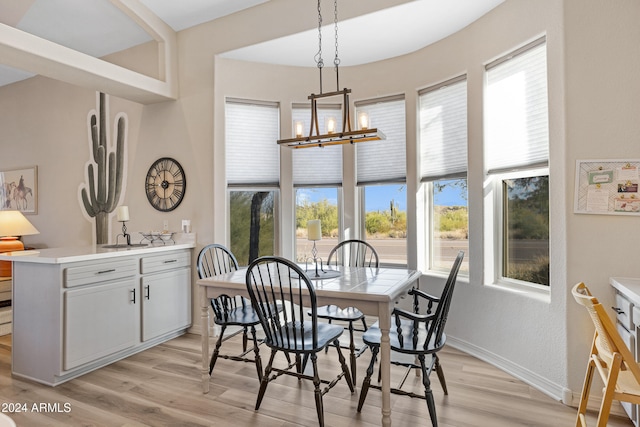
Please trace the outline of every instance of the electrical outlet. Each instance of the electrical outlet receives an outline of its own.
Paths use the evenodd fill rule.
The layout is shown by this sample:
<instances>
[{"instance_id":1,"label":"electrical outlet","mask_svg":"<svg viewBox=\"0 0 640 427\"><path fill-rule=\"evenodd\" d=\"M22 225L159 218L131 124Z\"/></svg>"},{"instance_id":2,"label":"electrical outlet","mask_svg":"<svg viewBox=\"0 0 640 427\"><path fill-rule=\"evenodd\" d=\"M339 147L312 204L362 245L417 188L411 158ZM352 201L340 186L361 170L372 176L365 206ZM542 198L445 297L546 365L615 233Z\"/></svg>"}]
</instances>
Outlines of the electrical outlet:
<instances>
[{"instance_id":1,"label":"electrical outlet","mask_svg":"<svg viewBox=\"0 0 640 427\"><path fill-rule=\"evenodd\" d=\"M169 231L169 222L168 220L164 220L163 223L163 231Z\"/></svg>"}]
</instances>

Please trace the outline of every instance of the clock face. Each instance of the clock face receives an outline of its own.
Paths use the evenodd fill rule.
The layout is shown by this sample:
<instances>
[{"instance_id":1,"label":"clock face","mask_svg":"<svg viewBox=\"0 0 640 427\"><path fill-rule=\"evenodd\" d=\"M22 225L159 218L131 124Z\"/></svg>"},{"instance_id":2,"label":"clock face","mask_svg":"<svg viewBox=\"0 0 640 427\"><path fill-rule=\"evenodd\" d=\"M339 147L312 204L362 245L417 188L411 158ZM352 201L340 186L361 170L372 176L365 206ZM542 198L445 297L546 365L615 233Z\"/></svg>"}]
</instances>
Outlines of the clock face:
<instances>
[{"instance_id":1,"label":"clock face","mask_svg":"<svg viewBox=\"0 0 640 427\"><path fill-rule=\"evenodd\" d=\"M155 161L148 171L145 184L147 197L151 205L156 209L160 211L167 212L174 210L183 200L186 188L186 179L183 168L175 159L165 157Z\"/></svg>"}]
</instances>

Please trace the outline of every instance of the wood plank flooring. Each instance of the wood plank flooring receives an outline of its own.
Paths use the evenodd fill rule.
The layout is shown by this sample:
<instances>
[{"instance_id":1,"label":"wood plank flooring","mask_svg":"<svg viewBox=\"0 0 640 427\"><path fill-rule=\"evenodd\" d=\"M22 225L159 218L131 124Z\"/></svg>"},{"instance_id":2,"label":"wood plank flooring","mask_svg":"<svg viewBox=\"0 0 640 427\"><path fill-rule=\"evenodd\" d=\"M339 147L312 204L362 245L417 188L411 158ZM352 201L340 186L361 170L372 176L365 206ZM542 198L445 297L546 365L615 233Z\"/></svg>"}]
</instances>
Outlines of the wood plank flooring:
<instances>
[{"instance_id":1,"label":"wood plank flooring","mask_svg":"<svg viewBox=\"0 0 640 427\"><path fill-rule=\"evenodd\" d=\"M249 426L272 427L317 426L312 384L284 376L270 384L259 411L254 410L258 382L254 365L220 359L214 371L209 394L202 394L200 378L200 339L198 335L188 334L55 387L50 387L10 377L10 336L0 337L0 410L15 409L21 412L8 413L19 427L60 426L194 426L236 427ZM450 394L445 397L434 374L432 379L440 427L574 426L576 409L557 402L490 365L454 349L447 348L440 354ZM331 427L371 427L380 425L380 392L371 389L361 415L356 412L359 388L371 353L367 351L358 361L358 381L356 393L351 394L344 380L324 396L326 426ZM425 401L392 395L392 422L395 427L430 426ZM321 374L330 375L338 371L334 349L320 355ZM609 427L633 426L626 417L611 417ZM234 338L225 343L225 348L240 349L240 338ZM415 390L421 392L421 381L411 375L407 382L415 385ZM268 353L266 347L262 347L264 360ZM590 423L595 426L595 417L591 413ZM391 370L395 381L397 370Z\"/></svg>"}]
</instances>

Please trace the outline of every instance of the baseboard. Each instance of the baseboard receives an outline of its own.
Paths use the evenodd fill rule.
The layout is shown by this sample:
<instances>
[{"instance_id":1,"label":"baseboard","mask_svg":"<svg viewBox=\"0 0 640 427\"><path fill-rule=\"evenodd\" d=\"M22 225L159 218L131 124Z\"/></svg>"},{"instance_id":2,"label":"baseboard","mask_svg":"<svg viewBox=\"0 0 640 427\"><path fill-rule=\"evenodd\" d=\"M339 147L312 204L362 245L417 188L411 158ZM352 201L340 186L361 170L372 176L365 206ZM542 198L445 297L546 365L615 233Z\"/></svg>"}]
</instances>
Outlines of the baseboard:
<instances>
[{"instance_id":1,"label":"baseboard","mask_svg":"<svg viewBox=\"0 0 640 427\"><path fill-rule=\"evenodd\" d=\"M488 363L508 373L518 379L533 387L557 401L570 405L572 402L564 402L571 394L569 390L562 386L554 383L539 375L514 363L511 361L477 346L448 335L447 338L447 345L462 351Z\"/></svg>"},{"instance_id":2,"label":"baseboard","mask_svg":"<svg viewBox=\"0 0 640 427\"><path fill-rule=\"evenodd\" d=\"M464 352L492 365L511 375L555 400L572 407L577 407L580 400L581 391L575 392L559 384L554 383L543 377L494 353L488 351L475 345L448 335L447 338L447 345ZM593 389L598 389L598 387L592 387L592 393L589 399L588 409L596 411L599 409L599 403L602 398L601 394L597 395L593 393ZM628 416L619 402L615 402L611 409L611 414L619 416L625 417Z\"/></svg>"}]
</instances>

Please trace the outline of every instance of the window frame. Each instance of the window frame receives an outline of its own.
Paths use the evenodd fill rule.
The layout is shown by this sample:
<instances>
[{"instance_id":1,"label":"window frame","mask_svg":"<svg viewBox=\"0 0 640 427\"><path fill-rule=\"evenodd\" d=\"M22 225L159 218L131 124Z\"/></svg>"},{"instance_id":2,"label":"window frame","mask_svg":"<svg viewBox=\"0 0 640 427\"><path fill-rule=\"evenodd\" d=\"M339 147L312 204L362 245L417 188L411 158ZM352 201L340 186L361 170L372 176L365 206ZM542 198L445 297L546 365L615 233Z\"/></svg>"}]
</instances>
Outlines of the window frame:
<instances>
[{"instance_id":1,"label":"window frame","mask_svg":"<svg viewBox=\"0 0 640 427\"><path fill-rule=\"evenodd\" d=\"M488 217L492 220L485 222L485 253L496 255L485 257L485 283L510 289L545 294L549 294L551 285L543 285L511 278L503 276L504 264L506 260L505 245L506 240L505 205L506 195L504 191L504 180L532 177L547 176L551 179L548 166L541 168L534 168L502 173L496 173L489 176L490 183L489 187L493 193L492 202L493 214Z\"/></svg>"}]
</instances>

